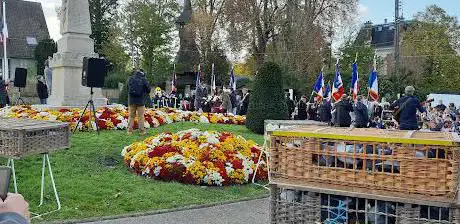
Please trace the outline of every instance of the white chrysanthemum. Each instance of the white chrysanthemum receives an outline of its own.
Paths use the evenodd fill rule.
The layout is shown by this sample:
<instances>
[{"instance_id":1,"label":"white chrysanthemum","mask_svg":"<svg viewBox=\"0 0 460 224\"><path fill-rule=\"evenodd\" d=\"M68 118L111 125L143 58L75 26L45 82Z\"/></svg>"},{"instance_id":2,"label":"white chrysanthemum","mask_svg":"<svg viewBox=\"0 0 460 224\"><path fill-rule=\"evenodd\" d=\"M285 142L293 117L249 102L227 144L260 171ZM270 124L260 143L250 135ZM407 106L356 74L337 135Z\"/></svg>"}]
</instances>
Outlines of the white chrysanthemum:
<instances>
[{"instance_id":1,"label":"white chrysanthemum","mask_svg":"<svg viewBox=\"0 0 460 224\"><path fill-rule=\"evenodd\" d=\"M203 178L203 182L208 183L206 184L213 185L222 186L222 184L224 180L220 174L220 173L216 171L212 171L210 172L208 171L207 175Z\"/></svg>"},{"instance_id":2,"label":"white chrysanthemum","mask_svg":"<svg viewBox=\"0 0 460 224\"><path fill-rule=\"evenodd\" d=\"M155 176L159 176L160 174L160 172L162 168L161 166L156 166L154 170L154 174Z\"/></svg>"},{"instance_id":3,"label":"white chrysanthemum","mask_svg":"<svg viewBox=\"0 0 460 224\"><path fill-rule=\"evenodd\" d=\"M124 157L126 155L127 151L131 146L132 145L127 145L129 146L124 147L121 153L121 156Z\"/></svg>"},{"instance_id":4,"label":"white chrysanthemum","mask_svg":"<svg viewBox=\"0 0 460 224\"><path fill-rule=\"evenodd\" d=\"M209 123L209 122L208 118L202 115L201 114L199 121L201 123Z\"/></svg>"},{"instance_id":5,"label":"white chrysanthemum","mask_svg":"<svg viewBox=\"0 0 460 224\"><path fill-rule=\"evenodd\" d=\"M144 128L149 129L151 127L149 123L146 121L144 123Z\"/></svg>"},{"instance_id":6,"label":"white chrysanthemum","mask_svg":"<svg viewBox=\"0 0 460 224\"><path fill-rule=\"evenodd\" d=\"M150 173L150 169L151 168L147 167L142 171L142 175L148 175Z\"/></svg>"},{"instance_id":7,"label":"white chrysanthemum","mask_svg":"<svg viewBox=\"0 0 460 224\"><path fill-rule=\"evenodd\" d=\"M137 159L140 155L144 154L145 150L141 150L141 151L134 155L131 160L130 163L130 167L133 168L135 163Z\"/></svg>"},{"instance_id":8,"label":"white chrysanthemum","mask_svg":"<svg viewBox=\"0 0 460 224\"><path fill-rule=\"evenodd\" d=\"M234 168L233 168L231 163L226 163L225 169L227 174L228 175L232 175L230 174L234 172Z\"/></svg>"},{"instance_id":9,"label":"white chrysanthemum","mask_svg":"<svg viewBox=\"0 0 460 224\"><path fill-rule=\"evenodd\" d=\"M171 164L174 163L178 163L182 164L184 159L184 156L183 156L179 154L172 156L166 159L166 162Z\"/></svg>"},{"instance_id":10,"label":"white chrysanthemum","mask_svg":"<svg viewBox=\"0 0 460 224\"><path fill-rule=\"evenodd\" d=\"M40 116L44 117L49 115L49 113L47 112L40 112L39 115Z\"/></svg>"},{"instance_id":11,"label":"white chrysanthemum","mask_svg":"<svg viewBox=\"0 0 460 224\"><path fill-rule=\"evenodd\" d=\"M121 122L117 124L117 128L120 129L126 129L128 127L128 123L127 120L121 120Z\"/></svg>"},{"instance_id":12,"label":"white chrysanthemum","mask_svg":"<svg viewBox=\"0 0 460 224\"><path fill-rule=\"evenodd\" d=\"M95 121L91 121L91 123L92 129L96 131L97 129L96 122Z\"/></svg>"}]
</instances>

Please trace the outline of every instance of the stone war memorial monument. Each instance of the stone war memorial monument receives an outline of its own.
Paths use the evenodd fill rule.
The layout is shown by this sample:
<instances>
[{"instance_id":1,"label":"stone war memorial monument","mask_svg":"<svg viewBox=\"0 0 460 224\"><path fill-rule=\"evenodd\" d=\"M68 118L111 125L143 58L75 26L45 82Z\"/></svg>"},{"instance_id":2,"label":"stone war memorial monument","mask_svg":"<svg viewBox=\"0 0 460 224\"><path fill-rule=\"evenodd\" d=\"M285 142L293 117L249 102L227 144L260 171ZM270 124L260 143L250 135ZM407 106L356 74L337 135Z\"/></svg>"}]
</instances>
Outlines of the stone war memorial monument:
<instances>
[{"instance_id":1,"label":"stone war memorial monument","mask_svg":"<svg viewBox=\"0 0 460 224\"><path fill-rule=\"evenodd\" d=\"M56 107L84 107L90 98L90 88L82 85L82 79L83 57L99 57L94 51L94 41L90 38L91 30L89 7L88 0L62 0L62 5L58 12L60 23L60 32L62 37L58 42L58 51L54 54L50 64L53 72L52 83L52 92L48 102L49 106ZM103 98L101 88L93 88L94 95L93 96L94 103L96 107L102 106L107 103L107 99Z\"/></svg>"}]
</instances>

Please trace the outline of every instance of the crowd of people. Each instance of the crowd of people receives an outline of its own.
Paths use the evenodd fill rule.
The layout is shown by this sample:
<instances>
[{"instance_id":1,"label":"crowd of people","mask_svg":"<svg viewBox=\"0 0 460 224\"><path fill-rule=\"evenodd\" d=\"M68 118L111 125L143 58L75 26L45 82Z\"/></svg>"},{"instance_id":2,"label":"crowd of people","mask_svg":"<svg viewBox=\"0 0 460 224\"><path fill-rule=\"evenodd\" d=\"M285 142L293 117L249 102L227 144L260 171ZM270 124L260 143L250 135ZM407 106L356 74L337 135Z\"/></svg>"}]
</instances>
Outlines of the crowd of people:
<instances>
[{"instance_id":1,"label":"crowd of people","mask_svg":"<svg viewBox=\"0 0 460 224\"><path fill-rule=\"evenodd\" d=\"M146 134L143 126L144 120L145 102L150 101L155 108L160 108L167 107L176 108L187 111L194 111L212 113L227 113L241 115L246 115L248 110L250 93L248 89L243 87L241 91L234 90L230 88L217 89L213 91L209 91L206 84L204 82L189 94L182 95L181 93L172 92L168 94L157 87L154 92L155 92L154 96L150 98L151 85L146 79L145 74L142 70L134 71L128 82L128 105L129 109L128 134L132 134L134 124L134 120L137 114L139 122L139 130L141 134Z\"/></svg>"},{"instance_id":2,"label":"crowd of people","mask_svg":"<svg viewBox=\"0 0 460 224\"><path fill-rule=\"evenodd\" d=\"M302 120L313 120L328 123L333 126L341 127L370 128L390 129L413 130L422 130L452 132L460 132L460 111L454 104L444 105L442 101L438 102L437 106L432 107L430 102L421 102L414 96L415 88L409 85L405 90L405 95L393 103L384 102L368 101L366 97L360 95L354 101L348 95L343 95L339 101L335 102L314 98L312 102L308 102L307 96L302 96L298 102L295 102L286 95L286 99L291 119Z\"/></svg>"},{"instance_id":3,"label":"crowd of people","mask_svg":"<svg viewBox=\"0 0 460 224\"><path fill-rule=\"evenodd\" d=\"M157 87L155 91L155 95L151 98L152 105L157 108L169 107L176 108L186 111L196 111L212 113L228 113L240 115L246 115L249 103L249 91L246 87L240 91L229 88L217 89L214 91L209 91L205 83L200 86L200 87L190 92L192 93L183 95L182 93L177 94L173 92L169 94Z\"/></svg>"}]
</instances>

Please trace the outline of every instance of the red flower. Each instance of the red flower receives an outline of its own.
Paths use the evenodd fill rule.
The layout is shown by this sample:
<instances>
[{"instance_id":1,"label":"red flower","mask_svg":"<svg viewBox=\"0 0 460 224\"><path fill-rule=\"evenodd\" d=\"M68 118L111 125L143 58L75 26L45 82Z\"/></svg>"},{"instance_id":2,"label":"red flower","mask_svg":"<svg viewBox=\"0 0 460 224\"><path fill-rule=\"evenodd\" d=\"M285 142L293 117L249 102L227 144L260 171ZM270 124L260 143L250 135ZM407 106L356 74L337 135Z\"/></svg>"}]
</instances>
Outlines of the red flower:
<instances>
[{"instance_id":1,"label":"red flower","mask_svg":"<svg viewBox=\"0 0 460 224\"><path fill-rule=\"evenodd\" d=\"M158 146L153 149L155 150L153 150L148 153L148 157L150 158L155 157L160 157L167 153L171 152L175 152L177 151L176 148L169 145L164 145L162 146Z\"/></svg>"},{"instance_id":2,"label":"red flower","mask_svg":"<svg viewBox=\"0 0 460 224\"><path fill-rule=\"evenodd\" d=\"M62 108L63 109L61 109L58 111L62 113L69 112L72 110Z\"/></svg>"},{"instance_id":3,"label":"red flower","mask_svg":"<svg viewBox=\"0 0 460 224\"><path fill-rule=\"evenodd\" d=\"M162 119L162 118L158 116L154 116L155 119L157 119L161 126L162 125L166 122Z\"/></svg>"},{"instance_id":4,"label":"red flower","mask_svg":"<svg viewBox=\"0 0 460 224\"><path fill-rule=\"evenodd\" d=\"M241 160L235 159L231 162L232 164L234 169L242 169L244 168L242 164Z\"/></svg>"},{"instance_id":5,"label":"red flower","mask_svg":"<svg viewBox=\"0 0 460 224\"><path fill-rule=\"evenodd\" d=\"M99 129L103 130L107 129L106 122L102 120L97 120L97 124L99 128Z\"/></svg>"}]
</instances>

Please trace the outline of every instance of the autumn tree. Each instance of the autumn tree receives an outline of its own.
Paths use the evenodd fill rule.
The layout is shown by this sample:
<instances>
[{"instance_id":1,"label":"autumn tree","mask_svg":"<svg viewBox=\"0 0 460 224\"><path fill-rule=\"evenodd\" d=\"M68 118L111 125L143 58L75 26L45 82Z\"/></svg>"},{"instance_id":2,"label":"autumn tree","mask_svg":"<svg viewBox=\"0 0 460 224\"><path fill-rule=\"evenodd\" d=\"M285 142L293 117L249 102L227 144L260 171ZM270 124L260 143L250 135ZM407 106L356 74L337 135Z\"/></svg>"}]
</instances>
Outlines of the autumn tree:
<instances>
[{"instance_id":1,"label":"autumn tree","mask_svg":"<svg viewBox=\"0 0 460 224\"><path fill-rule=\"evenodd\" d=\"M270 44L278 39L283 41L277 46L272 47L274 50L282 52L305 51L296 55L312 56L308 50L313 46L323 47L322 43L324 39L325 30L323 25L331 26L335 25L331 21L341 20L345 16L352 15L356 8L357 0L307 0L303 1L297 0L278 1L268 0L235 0L226 2L226 18L228 22L227 28L229 35L230 41L235 48L248 47L255 58L257 70L265 61L269 43ZM309 61L296 58L292 61ZM304 69L306 65L299 65L300 70ZM286 55L279 56L286 58Z\"/></svg>"},{"instance_id":2,"label":"autumn tree","mask_svg":"<svg viewBox=\"0 0 460 224\"><path fill-rule=\"evenodd\" d=\"M406 70L407 82L412 83L417 87L417 91L421 96L425 96L430 93L453 92L458 92L458 84L460 81L460 57L456 54L460 47L460 27L458 23L457 17L448 15L445 10L435 5L427 6L425 11L418 13L403 36L402 51L402 60L403 68Z\"/></svg>"}]
</instances>

